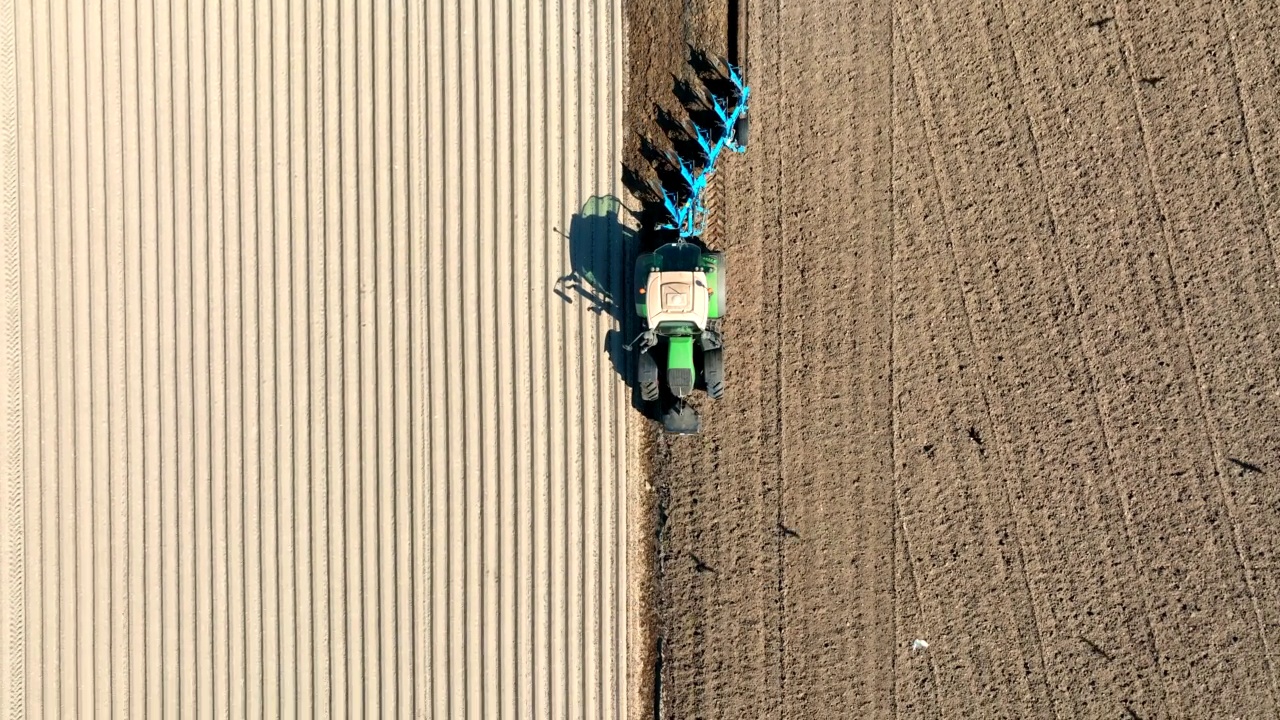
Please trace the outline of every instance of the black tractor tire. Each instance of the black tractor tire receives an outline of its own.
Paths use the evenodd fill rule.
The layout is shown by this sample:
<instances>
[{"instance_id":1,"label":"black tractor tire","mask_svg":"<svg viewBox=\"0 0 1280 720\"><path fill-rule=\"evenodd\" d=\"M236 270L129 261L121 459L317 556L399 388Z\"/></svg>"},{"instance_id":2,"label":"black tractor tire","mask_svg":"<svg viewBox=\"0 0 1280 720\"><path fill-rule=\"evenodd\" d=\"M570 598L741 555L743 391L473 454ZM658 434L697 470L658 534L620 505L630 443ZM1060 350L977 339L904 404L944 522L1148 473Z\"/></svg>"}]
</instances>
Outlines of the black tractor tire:
<instances>
[{"instance_id":1,"label":"black tractor tire","mask_svg":"<svg viewBox=\"0 0 1280 720\"><path fill-rule=\"evenodd\" d=\"M643 352L638 355L638 365L637 374L642 400L646 402L658 401L660 395L659 376L659 369L656 361L650 353Z\"/></svg>"},{"instance_id":2,"label":"black tractor tire","mask_svg":"<svg viewBox=\"0 0 1280 720\"><path fill-rule=\"evenodd\" d=\"M722 347L703 351L703 370L707 394L711 399L718 400L722 398L724 390L724 364Z\"/></svg>"},{"instance_id":3,"label":"black tractor tire","mask_svg":"<svg viewBox=\"0 0 1280 720\"><path fill-rule=\"evenodd\" d=\"M739 146L744 149L748 146L749 128L749 115L745 112L740 115L735 124L734 135L734 139Z\"/></svg>"}]
</instances>

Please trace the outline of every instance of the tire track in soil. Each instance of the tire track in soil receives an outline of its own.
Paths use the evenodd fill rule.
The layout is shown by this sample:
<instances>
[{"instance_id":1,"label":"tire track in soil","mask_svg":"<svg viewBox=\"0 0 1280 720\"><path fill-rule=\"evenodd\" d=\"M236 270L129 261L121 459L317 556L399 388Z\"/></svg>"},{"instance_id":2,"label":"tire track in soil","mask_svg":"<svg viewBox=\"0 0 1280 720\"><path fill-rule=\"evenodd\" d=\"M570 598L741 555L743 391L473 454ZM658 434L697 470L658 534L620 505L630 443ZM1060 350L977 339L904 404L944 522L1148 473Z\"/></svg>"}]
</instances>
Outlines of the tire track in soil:
<instances>
[{"instance_id":1,"label":"tire track in soil","mask_svg":"<svg viewBox=\"0 0 1280 720\"><path fill-rule=\"evenodd\" d=\"M998 472L1017 479L999 504L1013 511L1026 562L1020 572L1031 609L1025 630L1053 652L1043 662L1066 650L1066 638L1055 637L1056 618L1051 610L1057 578L1045 578L1045 567L1075 574L1074 568L1089 566L1078 558L1058 557L1071 546L1042 531L1059 523L1052 514L1045 515L1035 498L1052 497L1063 507L1075 506L1095 515L1099 504L1088 496L1073 497L1071 481L1044 482L1063 472L1056 458L1069 459L1071 467L1078 467L1072 447L1057 448L1061 441L1043 419L1047 415L1065 418L1068 423L1086 420L1088 403L1075 398L1073 369L1052 361L1053 348L1039 345L1044 340L1024 333L1040 323L1019 316L1052 318L1066 289L1046 265L1045 243L1054 243L1052 213L1032 196L1022 198L1023 187L1037 187L1032 177L1019 175L1019 169L1033 164L1038 154L1033 133L1014 120L987 123L979 118L1000 117L990 106L997 104L1013 109L1018 99L1006 88L1017 87L1016 62L995 60L1002 51L998 6L977 17L943 16L937 24L948 29L923 45L941 56L924 64L928 67L962 67L967 71L951 74L953 83L934 93L942 99L940 127L948 132L942 147L954 149L943 165L960 168L950 184L951 206L960 208L961 227L955 237L965 238L960 265L970 280L962 286L983 311L971 315L969 337L982 337L988 349L975 357L980 366L999 368L1001 372L979 371L987 380L994 417L1010 417L1009 422L993 423L995 455L1006 459ZM983 191L991 186L1013 194L1010 205L1031 208L1026 216L1000 212ZM1031 707L1044 713L1061 702L1061 695L1039 695ZM989 66L969 73L965 58L982 58L984 44ZM1010 237L1026 248L1018 254L1000 252ZM1083 528L1087 548L1090 535L1107 535L1091 522ZM955 133L955 128L979 128L977 140ZM955 38L985 39L983 46L967 47ZM948 572L967 579L983 573L980 567L970 571ZM1082 458L1086 473L1096 459ZM1086 641L1071 640L1085 653ZM1078 573L1082 582L1098 573ZM952 96L965 98L962 104L947 101ZM1045 218L1037 228L1034 217L1043 213ZM982 83L982 88L964 87L965 83ZM1103 541L1099 551L1105 554L1109 542ZM1017 466L1011 467L1007 458L1017 458ZM1029 407L1022 398L1037 398ZM1002 339L1018 337L1017 344ZM1124 586L1109 582L1118 591ZM1022 429L1010 434L1010 426Z\"/></svg>"},{"instance_id":2,"label":"tire track in soil","mask_svg":"<svg viewBox=\"0 0 1280 720\"><path fill-rule=\"evenodd\" d=\"M1256 168L1230 24L1220 3L1203 2L1133 9L1128 3L1120 3L1117 50L1129 84L1129 106L1138 131L1145 177L1157 215L1156 234L1163 242L1153 252L1173 296L1170 331L1178 336L1193 390L1186 407L1199 427L1186 443L1203 451L1204 475L1199 487L1211 517L1225 516L1227 530L1214 540L1231 549L1233 557L1220 560L1233 605L1247 599L1254 619L1253 635L1262 667L1238 678L1236 686L1211 689L1203 695L1223 693L1219 701L1260 702L1254 685L1263 673L1272 714L1280 707L1271 627L1276 624L1274 596L1259 598L1257 575L1249 559L1252 544L1274 547L1274 526L1252 513L1242 519L1236 497L1243 495L1245 502L1277 495L1271 489L1236 491L1230 476L1250 484L1249 472L1236 473L1226 458L1228 444L1257 446L1259 428L1274 438L1280 422L1258 423L1260 356L1270 358L1261 365L1272 370L1262 382L1276 388L1274 334L1276 268L1265 199L1256 194L1251 208L1237 187L1256 183ZM1182 95L1188 91L1201 107L1159 100L1159 95ZM1168 40L1152 30L1156 26L1191 31ZM1153 74L1160 68L1175 68L1181 77L1164 78ZM1231 643L1241 642L1245 634L1235 627L1230 633ZM1201 678L1188 674L1192 687L1204 688ZM1239 418L1254 419L1253 427Z\"/></svg>"},{"instance_id":3,"label":"tire track in soil","mask_svg":"<svg viewBox=\"0 0 1280 720\"><path fill-rule=\"evenodd\" d=\"M1205 422L1189 379L1197 375L1185 349L1179 349L1179 312L1171 270L1161 268L1162 245L1153 191L1124 173L1145 166L1134 121L1111 111L1133 103L1128 73L1115 73L1120 57L1094 54L1094 38L1109 42L1107 32L1087 28L1088 15L1067 9L1011 8L1014 25L1034 19L1026 64L1003 59L984 67L975 60L1005 53L1000 7L952 8L944 4L936 13L937 30L923 46L935 56L925 67L946 67L950 88L935 93L953 108L942 116L944 166L958 167L949 189L959 213L958 236L966 239L964 292L977 292L980 311L973 314L985 351L993 410L1018 432L995 436L1018 462L1014 500L1025 542L1033 603L1039 606L1054 700L1068 715L1091 716L1116 712L1159 714L1169 685L1173 714L1204 714L1214 701L1236 708L1266 700L1256 683L1267 674L1261 665L1207 681L1183 668L1207 650L1216 657L1223 636L1238 644L1248 637L1248 582L1230 567L1237 559L1218 484L1186 468L1213 459L1197 451L1196 425ZM1193 278L1210 268L1226 276L1252 266L1235 258L1217 264L1204 255L1221 232L1181 219L1211 241L1186 257ZM1192 37L1199 21L1161 16L1136 27L1169 29L1172 37ZM1232 305L1203 305L1187 317L1237 323ZM1017 119L1019 102L1046 107L1032 114L1032 125L1051 123L1037 152L1034 128ZM1168 161L1154 163L1155 171L1184 179L1213 175L1207 168L1185 171ZM1129 506L1134 509L1135 539L1116 535ZM1216 362L1246 356L1220 337ZM1265 437L1273 425L1253 411L1250 430ZM1033 194L1037 161L1047 177L1043 199ZM1185 135L1197 122L1183 118L1165 126ZM1225 605L1230 611L1201 620L1198 608ZM1234 186L1222 173L1199 192ZM1255 373L1263 367L1264 345L1250 353ZM1104 90L1115 76L1125 80L1111 101ZM1136 581L1151 567L1152 593ZM1191 155L1181 148L1167 158L1185 162ZM1155 633L1144 632L1145 615L1156 619ZM1246 341L1255 334L1237 331L1222 334ZM1223 282L1218 297L1241 293ZM1175 134L1152 147L1176 147ZM1144 605L1145 595L1154 595L1154 616ZM1229 76L1216 70L1200 84ZM974 578L975 572L952 570L957 578ZM1246 293L1241 304L1247 310L1257 302ZM1019 99L1019 88L1029 88L1033 99ZM1164 41L1149 40L1142 47L1164 47ZM1230 228L1231 213L1217 219ZM1255 241L1243 227L1233 231ZM1195 66L1183 60L1167 67Z\"/></svg>"},{"instance_id":4,"label":"tire track in soil","mask_svg":"<svg viewBox=\"0 0 1280 720\"><path fill-rule=\"evenodd\" d=\"M1010 556L1002 568L986 568L987 557L1004 555L1004 539L1018 536L1005 519L981 508L994 503L1003 463L988 456L994 419L982 386L972 380L936 387L926 402L911 402L925 374L915 358L928 357L936 368L954 367L962 373L978 352L969 297L956 244L963 236L948 219L949 189L954 186L939 155L938 109L930 103L930 88L922 82L919 67L933 65L918 54L930 41L907 42L903 71L912 76L899 127L916 124L915 132L905 130L908 150L901 155L903 195L918 200L903 207L903 265L923 269L903 298L903 345L916 351L903 354L904 422L931 463L923 467L919 460L906 461L911 471L902 488L903 523L920 528L913 544L919 557L908 556L914 570L935 581L941 552L946 551L951 574L980 579L983 570L998 570L979 584L996 598L1007 585ZM977 602L970 590L950 583L925 582L929 595L918 600L922 606L918 632L932 637L930 655L944 653L948 638L967 627L986 635L998 627L997 637L970 647L968 653L949 661L934 682L950 692L962 687L1000 714L1026 715L1029 707L992 695L991 686L1012 681L1025 698L1030 688L1015 678L1028 659L1014 640L1024 629L1003 601L991 608ZM1017 655L1002 659L996 647L1004 643L1017 649ZM905 33L920 22L915 17L900 21ZM945 694L942 708L955 712L953 696ZM958 517L961 522L936 524L933 518ZM929 417L945 407L942 417Z\"/></svg>"},{"instance_id":5,"label":"tire track in soil","mask_svg":"<svg viewBox=\"0 0 1280 720\"><path fill-rule=\"evenodd\" d=\"M903 643L910 630L922 626L922 590L911 551L909 523L903 519L902 494L905 447L902 442L901 412L897 409L903 396L903 363L899 355L903 326L903 299L908 288L904 282L901 262L904 237L898 237L902 203L899 172L904 134L899 120L909 109L904 105L911 89L910 74L901 70L905 63L904 49L896 8L890 7L890 94L891 98L890 201L891 222L890 231L890 410L892 417L891 453L893 496L893 557L894 599L893 636L896 642ZM891 689L891 707L896 715L902 707L921 716L938 717L941 712L938 684L939 672L932 653L900 660L895 654L892 664L894 685Z\"/></svg>"},{"instance_id":6,"label":"tire track in soil","mask_svg":"<svg viewBox=\"0 0 1280 720\"><path fill-rule=\"evenodd\" d=\"M892 398L890 394L891 268L890 156L892 10L884 3L787 3L782 6L780 25L785 86L778 89L787 122L779 138L783 149L784 297L778 322L784 324L782 422L782 505L787 527L799 535L786 543L784 557L784 713L788 716L883 716L891 712L893 633Z\"/></svg>"},{"instance_id":7,"label":"tire track in soil","mask_svg":"<svg viewBox=\"0 0 1280 720\"><path fill-rule=\"evenodd\" d=\"M1134 569L1135 532L1127 491L1116 470L1120 465L1114 449L1113 434L1098 399L1097 349L1082 328L1080 280L1073 265L1065 263L1061 249L1063 205L1060 189L1057 193L1047 184L1049 175L1040 137L1057 137L1043 128L1043 87L1020 68L1036 60L1030 55L1037 47L1027 40L1027 35L1035 30L1046 31L1052 24L1028 28L1037 19L1044 21L1049 18L1028 18L1026 12L1018 18L1017 31L1003 3L998 1L995 5L1008 46L1007 51L1013 76L1007 82L1017 89L1005 88L1006 96L1017 115L1015 125L1025 124L1025 131L1035 163L1036 187L1043 197L1048 225L1048 259L1061 275L1072 304L1073 315L1067 319L1071 355L1078 354L1088 399L1087 408L1096 424L1102 450L1097 469L1103 476L1111 476L1109 492L1119 501L1124 531L1124 542L1116 560L1107 564L1102 571L1108 586L1119 589L1126 585L1139 586L1142 606L1141 618L1134 617L1130 632L1141 640L1133 650L1140 652L1138 672L1117 669L1109 680L1118 685L1141 686L1154 695L1153 702L1160 709L1151 711L1168 716L1169 710L1161 686L1152 687L1146 675L1160 672L1160 656L1151 619L1148 578L1141 571L1129 578L1119 579L1114 565ZM1085 633L1076 636L1094 655L1110 662L1115 650L1106 651ZM1095 490L1086 501L1090 513L1095 516L1104 512ZM1113 551L1103 542L1096 548L1101 555L1110 555ZM1056 686L1061 697L1068 684L1060 680ZM1086 482L1096 485L1100 478L1093 474ZM1133 706L1126 702L1125 707L1132 712Z\"/></svg>"}]
</instances>

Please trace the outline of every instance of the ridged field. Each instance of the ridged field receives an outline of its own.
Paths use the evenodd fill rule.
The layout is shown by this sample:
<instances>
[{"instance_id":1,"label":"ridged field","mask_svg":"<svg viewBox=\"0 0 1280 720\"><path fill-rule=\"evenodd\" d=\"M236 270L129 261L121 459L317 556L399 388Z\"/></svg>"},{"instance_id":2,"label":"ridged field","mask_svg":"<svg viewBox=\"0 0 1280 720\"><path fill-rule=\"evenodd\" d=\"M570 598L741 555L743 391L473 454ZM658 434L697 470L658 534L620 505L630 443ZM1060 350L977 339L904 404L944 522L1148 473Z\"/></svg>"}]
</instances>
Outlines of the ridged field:
<instances>
[{"instance_id":1,"label":"ridged field","mask_svg":"<svg viewBox=\"0 0 1280 720\"><path fill-rule=\"evenodd\" d=\"M258 716L621 717L627 712L629 396L611 360L618 315L576 278L621 278L611 250L628 232L616 215L584 213L620 193L621 13L617 3L458 2L68 0L0 3L0 410L6 423L0 434L0 688L10 717Z\"/></svg>"}]
</instances>

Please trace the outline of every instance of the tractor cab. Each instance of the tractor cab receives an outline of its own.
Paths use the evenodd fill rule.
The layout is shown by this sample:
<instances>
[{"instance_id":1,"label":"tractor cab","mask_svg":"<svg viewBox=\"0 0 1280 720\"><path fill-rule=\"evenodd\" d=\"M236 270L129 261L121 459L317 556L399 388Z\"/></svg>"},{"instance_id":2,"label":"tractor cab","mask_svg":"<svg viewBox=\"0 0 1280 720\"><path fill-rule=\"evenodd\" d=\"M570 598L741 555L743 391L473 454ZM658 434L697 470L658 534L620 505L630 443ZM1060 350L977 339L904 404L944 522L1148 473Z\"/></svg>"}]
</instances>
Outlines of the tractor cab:
<instances>
[{"instance_id":1,"label":"tractor cab","mask_svg":"<svg viewBox=\"0 0 1280 720\"><path fill-rule=\"evenodd\" d=\"M659 334L667 336L691 336L706 328L708 317L709 296L705 272L700 271L659 271L650 273L647 285L639 291L646 297L647 320L649 327Z\"/></svg>"},{"instance_id":2,"label":"tractor cab","mask_svg":"<svg viewBox=\"0 0 1280 720\"><path fill-rule=\"evenodd\" d=\"M670 432L697 432L698 418L684 401L696 388L700 374L708 395L717 400L723 392L723 367L720 325L724 304L724 258L721 253L706 251L700 243L680 241L666 244L636 259L635 300L637 314L645 320L645 327L639 338L639 378L642 397L646 402L661 400L664 387L673 403L664 403L664 424Z\"/></svg>"},{"instance_id":3,"label":"tractor cab","mask_svg":"<svg viewBox=\"0 0 1280 720\"><path fill-rule=\"evenodd\" d=\"M722 259L720 253L704 253L700 245L689 242L667 243L652 253L642 255L636 262L636 313L645 318L648 329L665 336L693 336L706 329L710 318L718 318L721 304L715 296L715 287Z\"/></svg>"}]
</instances>

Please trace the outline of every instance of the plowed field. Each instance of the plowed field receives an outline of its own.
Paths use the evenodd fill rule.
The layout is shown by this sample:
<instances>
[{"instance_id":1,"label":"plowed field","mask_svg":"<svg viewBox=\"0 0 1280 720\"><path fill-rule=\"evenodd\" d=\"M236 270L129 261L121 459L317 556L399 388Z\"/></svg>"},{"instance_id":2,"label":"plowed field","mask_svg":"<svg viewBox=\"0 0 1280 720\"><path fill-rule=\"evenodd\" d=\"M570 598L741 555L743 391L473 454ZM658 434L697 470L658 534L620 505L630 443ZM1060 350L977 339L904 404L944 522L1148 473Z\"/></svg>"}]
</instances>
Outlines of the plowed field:
<instances>
[{"instance_id":1,"label":"plowed field","mask_svg":"<svg viewBox=\"0 0 1280 720\"><path fill-rule=\"evenodd\" d=\"M1005 717L1275 717L1280 705L1276 648L1280 640L1280 353L1280 50L1280 15L1274 3L1209 1L1144 3L745 1L748 72L754 94L751 148L722 169L722 221L709 239L730 254L727 398L705 412L702 436L659 440L654 474L659 536L657 564L658 704L668 718ZM684 42L719 55L728 52L725 3L628 0L631 131L658 136L652 105L679 106L671 76L692 77ZM647 158L633 145L627 163L642 168Z\"/></svg>"}]
</instances>

